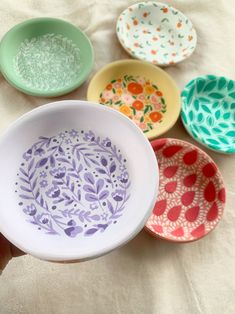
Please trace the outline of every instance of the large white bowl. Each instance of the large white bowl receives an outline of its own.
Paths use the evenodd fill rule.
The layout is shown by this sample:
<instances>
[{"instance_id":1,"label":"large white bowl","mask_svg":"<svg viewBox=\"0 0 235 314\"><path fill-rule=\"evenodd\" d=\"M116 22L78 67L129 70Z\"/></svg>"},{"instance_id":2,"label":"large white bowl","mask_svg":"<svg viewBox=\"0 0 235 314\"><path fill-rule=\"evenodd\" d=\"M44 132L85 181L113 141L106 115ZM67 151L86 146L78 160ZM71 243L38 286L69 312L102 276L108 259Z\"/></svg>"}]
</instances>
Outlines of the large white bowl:
<instances>
[{"instance_id":1,"label":"large white bowl","mask_svg":"<svg viewBox=\"0 0 235 314\"><path fill-rule=\"evenodd\" d=\"M14 244L25 252L42 259L54 261L84 260L102 255L122 245L134 237L144 226L156 201L159 177L156 158L148 141L137 126L129 119L115 110L92 103L81 101L61 101L42 106L26 114L12 124L6 132L0 137L0 189L1 193L0 204L0 231Z\"/></svg>"}]
</instances>

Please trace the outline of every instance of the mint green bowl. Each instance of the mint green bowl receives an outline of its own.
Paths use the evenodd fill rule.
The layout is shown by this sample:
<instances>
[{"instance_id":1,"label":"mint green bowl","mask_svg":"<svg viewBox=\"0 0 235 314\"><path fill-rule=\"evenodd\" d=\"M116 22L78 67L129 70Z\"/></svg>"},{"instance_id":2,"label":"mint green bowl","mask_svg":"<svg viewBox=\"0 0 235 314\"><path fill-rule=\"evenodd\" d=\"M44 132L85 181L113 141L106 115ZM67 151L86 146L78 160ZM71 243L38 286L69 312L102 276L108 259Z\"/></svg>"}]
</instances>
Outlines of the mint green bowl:
<instances>
[{"instance_id":1,"label":"mint green bowl","mask_svg":"<svg viewBox=\"0 0 235 314\"><path fill-rule=\"evenodd\" d=\"M0 43L0 69L3 75L10 84L24 93L36 96L47 97L54 97L69 93L82 84L87 78L92 69L94 58L93 48L89 39L80 29L65 21L53 18L38 18L31 19L17 25L7 32Z\"/></svg>"},{"instance_id":2,"label":"mint green bowl","mask_svg":"<svg viewBox=\"0 0 235 314\"><path fill-rule=\"evenodd\" d=\"M213 150L221 153L230 154L235 153L235 81L224 77L220 77L212 75L198 77L189 82L185 87L181 95L182 101L182 110L181 115L183 123L187 131L192 137L203 145Z\"/></svg>"}]
</instances>

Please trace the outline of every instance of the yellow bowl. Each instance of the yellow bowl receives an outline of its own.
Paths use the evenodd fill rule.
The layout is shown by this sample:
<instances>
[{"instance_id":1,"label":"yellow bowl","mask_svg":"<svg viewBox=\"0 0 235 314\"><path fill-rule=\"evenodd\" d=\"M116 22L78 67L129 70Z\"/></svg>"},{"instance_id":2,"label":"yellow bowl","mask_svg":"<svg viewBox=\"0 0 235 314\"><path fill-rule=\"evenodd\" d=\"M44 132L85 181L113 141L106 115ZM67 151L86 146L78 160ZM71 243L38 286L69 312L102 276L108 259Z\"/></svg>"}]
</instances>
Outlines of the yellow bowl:
<instances>
[{"instance_id":1,"label":"yellow bowl","mask_svg":"<svg viewBox=\"0 0 235 314\"><path fill-rule=\"evenodd\" d=\"M122 60L108 64L97 73L91 80L88 88L87 97L88 101L93 101L113 108L118 110L132 119L143 131L148 139L151 140L161 135L170 129L176 122L180 113L181 106L179 89L173 79L163 70L147 62L135 60Z\"/></svg>"}]
</instances>

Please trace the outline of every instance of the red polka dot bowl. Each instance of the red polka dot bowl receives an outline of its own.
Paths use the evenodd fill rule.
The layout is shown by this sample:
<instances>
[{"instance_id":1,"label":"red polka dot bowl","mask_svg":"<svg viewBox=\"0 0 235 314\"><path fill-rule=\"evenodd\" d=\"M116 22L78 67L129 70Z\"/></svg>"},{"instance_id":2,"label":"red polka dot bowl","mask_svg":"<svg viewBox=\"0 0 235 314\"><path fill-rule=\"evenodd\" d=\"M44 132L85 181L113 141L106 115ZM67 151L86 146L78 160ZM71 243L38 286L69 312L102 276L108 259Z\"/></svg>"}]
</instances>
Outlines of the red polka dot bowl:
<instances>
[{"instance_id":1,"label":"red polka dot bowl","mask_svg":"<svg viewBox=\"0 0 235 314\"><path fill-rule=\"evenodd\" d=\"M195 146L182 140L168 138L153 141L152 146L158 161L159 167L160 184L157 201L150 217L145 226L145 230L154 236L159 237L174 242L189 242L197 240L203 237L213 230L221 219L224 210L225 202L225 188L222 176L217 166L207 154Z\"/></svg>"}]
</instances>

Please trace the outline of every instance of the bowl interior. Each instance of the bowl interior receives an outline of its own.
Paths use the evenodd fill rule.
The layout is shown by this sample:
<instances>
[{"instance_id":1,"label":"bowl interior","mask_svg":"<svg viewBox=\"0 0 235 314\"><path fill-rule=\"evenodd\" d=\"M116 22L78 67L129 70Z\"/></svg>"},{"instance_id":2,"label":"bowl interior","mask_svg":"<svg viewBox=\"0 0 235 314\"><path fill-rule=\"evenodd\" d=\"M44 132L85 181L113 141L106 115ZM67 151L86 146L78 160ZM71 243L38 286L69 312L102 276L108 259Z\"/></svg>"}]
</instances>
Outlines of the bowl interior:
<instances>
[{"instance_id":1,"label":"bowl interior","mask_svg":"<svg viewBox=\"0 0 235 314\"><path fill-rule=\"evenodd\" d=\"M235 153L235 81L222 77L218 77L211 75L200 77L192 81L187 85L182 93L182 119L186 128L194 138L211 149L225 153Z\"/></svg>"},{"instance_id":2,"label":"bowl interior","mask_svg":"<svg viewBox=\"0 0 235 314\"><path fill-rule=\"evenodd\" d=\"M75 101L65 101L47 105L30 112L16 122L3 136L0 141L0 146L2 151L0 167L2 175L0 181L1 192L0 211L1 220L0 225L1 232L19 248L37 257L48 260L61 260L86 259L101 255L127 242L143 228L156 198L158 175L156 159L150 145L141 132L130 120L113 110L90 103Z\"/></svg>"},{"instance_id":3,"label":"bowl interior","mask_svg":"<svg viewBox=\"0 0 235 314\"><path fill-rule=\"evenodd\" d=\"M70 91L75 88L83 82L91 70L93 62L93 50L90 41L83 32L71 24L62 20L47 18L39 18L26 21L13 27L4 37L1 43L0 50L0 58L1 70L3 74L13 85L22 90L34 95L44 95L53 96L62 94Z\"/></svg>"},{"instance_id":4,"label":"bowl interior","mask_svg":"<svg viewBox=\"0 0 235 314\"><path fill-rule=\"evenodd\" d=\"M125 10L120 16L117 23L117 34L120 41L124 48L136 58L149 61L156 64L165 65L181 61L191 55L195 48L196 44L196 33L190 20L179 11L165 4L150 1L146 3L144 2L133 5Z\"/></svg>"},{"instance_id":5,"label":"bowl interior","mask_svg":"<svg viewBox=\"0 0 235 314\"><path fill-rule=\"evenodd\" d=\"M187 242L196 240L204 236L209 232L214 229L222 217L225 199L225 190L222 177L217 166L208 155L193 145L183 141L175 139L160 139L151 143L159 162L159 171L160 181L158 198L152 213L146 225L146 230L152 234L174 242Z\"/></svg>"},{"instance_id":6,"label":"bowl interior","mask_svg":"<svg viewBox=\"0 0 235 314\"><path fill-rule=\"evenodd\" d=\"M87 96L88 100L101 103L118 110L133 120L150 140L162 134L172 127L178 118L180 111L180 100L178 88L170 76L162 70L148 63L134 60L125 60L112 63L102 69L94 76L89 85Z\"/></svg>"}]
</instances>

